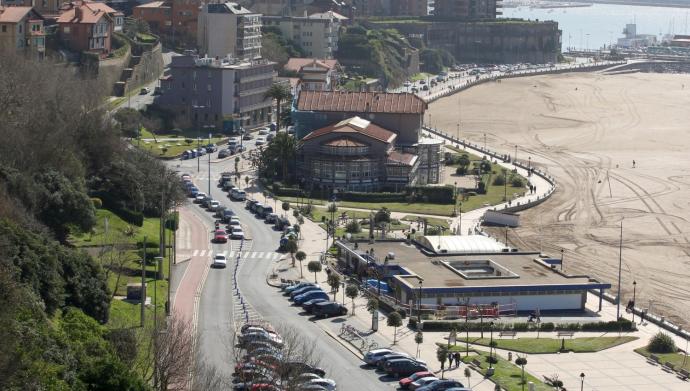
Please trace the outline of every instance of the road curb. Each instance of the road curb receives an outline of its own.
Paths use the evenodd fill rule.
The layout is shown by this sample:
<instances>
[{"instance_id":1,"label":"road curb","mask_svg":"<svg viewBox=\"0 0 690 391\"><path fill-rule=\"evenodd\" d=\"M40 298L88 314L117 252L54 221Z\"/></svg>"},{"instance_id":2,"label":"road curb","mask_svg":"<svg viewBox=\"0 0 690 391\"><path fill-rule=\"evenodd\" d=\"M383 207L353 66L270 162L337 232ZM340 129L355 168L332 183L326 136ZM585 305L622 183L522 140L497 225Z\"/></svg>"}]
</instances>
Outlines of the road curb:
<instances>
[{"instance_id":1,"label":"road curb","mask_svg":"<svg viewBox=\"0 0 690 391\"><path fill-rule=\"evenodd\" d=\"M363 356L361 352L360 352L356 349L350 344L348 342L344 341L331 331L322 327L319 324L319 328L320 328L330 337L335 340L349 351L354 355L361 360L363 360Z\"/></svg>"}]
</instances>

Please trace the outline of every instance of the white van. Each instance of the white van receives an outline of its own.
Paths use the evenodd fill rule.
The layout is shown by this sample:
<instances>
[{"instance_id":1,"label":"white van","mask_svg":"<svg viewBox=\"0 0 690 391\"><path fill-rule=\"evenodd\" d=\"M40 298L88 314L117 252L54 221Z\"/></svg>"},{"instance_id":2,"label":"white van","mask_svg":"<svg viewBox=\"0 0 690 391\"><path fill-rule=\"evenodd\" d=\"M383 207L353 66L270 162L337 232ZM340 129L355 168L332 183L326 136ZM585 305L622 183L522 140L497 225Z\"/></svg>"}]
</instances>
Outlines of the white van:
<instances>
[{"instance_id":1,"label":"white van","mask_svg":"<svg viewBox=\"0 0 690 391\"><path fill-rule=\"evenodd\" d=\"M246 200L246 192L237 188L233 189L232 188L231 194L230 194L233 199L238 201L242 201Z\"/></svg>"}]
</instances>

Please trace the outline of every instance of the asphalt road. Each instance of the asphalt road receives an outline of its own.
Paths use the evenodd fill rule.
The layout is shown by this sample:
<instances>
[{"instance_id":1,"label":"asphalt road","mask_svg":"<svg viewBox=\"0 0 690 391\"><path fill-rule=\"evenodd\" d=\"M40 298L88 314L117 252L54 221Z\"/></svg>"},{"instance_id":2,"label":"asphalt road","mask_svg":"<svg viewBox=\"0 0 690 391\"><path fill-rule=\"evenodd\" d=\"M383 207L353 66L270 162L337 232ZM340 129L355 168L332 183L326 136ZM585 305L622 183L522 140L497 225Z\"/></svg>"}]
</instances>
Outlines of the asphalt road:
<instances>
[{"instance_id":1,"label":"asphalt road","mask_svg":"<svg viewBox=\"0 0 690 391\"><path fill-rule=\"evenodd\" d=\"M211 190L212 196L237 214L249 239L242 250L251 252L254 256L243 259L238 275L239 287L243 295L256 312L280 330L288 328L296 331L306 340L313 341L320 364L327 372L327 377L333 378L338 384L338 390L395 390L396 382L379 380L380 375L373 371L361 369L362 361L324 332L322 328L334 329L334 324L344 320L336 318L318 321L333 323L320 325L310 320L308 316L299 315L301 308L289 306L289 302L278 290L267 285L266 278L278 259L276 255L280 234L244 208L244 202L233 202L216 185L222 171L234 171L234 158L211 164ZM232 315L231 268L211 270L205 283L199 307L199 332L201 353L204 359L215 365L224 373L232 372L233 361L231 348L233 338ZM201 191L208 191L208 164L202 157L202 170L198 174L196 169L197 163L193 160L169 162L173 168L190 174ZM236 251L239 241L230 240L227 245L213 244L213 252ZM198 213L208 224L208 230L212 229L214 219L211 214L195 207Z\"/></svg>"}]
</instances>

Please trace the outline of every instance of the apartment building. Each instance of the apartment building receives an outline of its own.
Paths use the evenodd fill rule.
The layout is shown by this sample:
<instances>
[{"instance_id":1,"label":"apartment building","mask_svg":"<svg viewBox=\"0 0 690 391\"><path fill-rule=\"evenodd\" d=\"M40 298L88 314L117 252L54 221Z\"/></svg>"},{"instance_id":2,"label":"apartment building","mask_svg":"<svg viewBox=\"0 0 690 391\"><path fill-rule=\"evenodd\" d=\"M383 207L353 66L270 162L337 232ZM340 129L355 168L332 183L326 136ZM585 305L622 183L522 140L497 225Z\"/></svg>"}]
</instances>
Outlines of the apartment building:
<instances>
[{"instance_id":1,"label":"apartment building","mask_svg":"<svg viewBox=\"0 0 690 391\"><path fill-rule=\"evenodd\" d=\"M206 4L202 6L199 16L198 23L197 42L201 56L216 57L224 57L229 54L240 59L256 59L261 57L261 15L253 12L235 3L228 2L224 3Z\"/></svg>"},{"instance_id":2,"label":"apartment building","mask_svg":"<svg viewBox=\"0 0 690 391\"><path fill-rule=\"evenodd\" d=\"M272 99L265 99L265 94L272 84L275 76L274 68L275 63L263 59L241 60L232 57L212 58L188 54L173 57L170 66L170 74L161 79L161 95L157 97L156 103L178 113L188 120L189 125L195 128L207 126L228 132L236 131L237 127L252 128L268 124L272 121Z\"/></svg>"},{"instance_id":3,"label":"apartment building","mask_svg":"<svg viewBox=\"0 0 690 391\"><path fill-rule=\"evenodd\" d=\"M339 65L337 60L320 60L313 58L290 58L283 68L284 70L299 76L297 84L294 87L296 92L302 90L323 91L327 91L335 89L338 79L338 71Z\"/></svg>"},{"instance_id":4,"label":"apartment building","mask_svg":"<svg viewBox=\"0 0 690 391\"><path fill-rule=\"evenodd\" d=\"M146 21L149 25L152 31L157 34L167 34L172 32L172 4L168 1L153 1L148 3L142 4L133 8L133 18Z\"/></svg>"},{"instance_id":5,"label":"apartment building","mask_svg":"<svg viewBox=\"0 0 690 391\"><path fill-rule=\"evenodd\" d=\"M333 58L338 48L338 33L341 26L348 18L331 11L298 17L292 16L263 16L263 22L265 26L274 26L278 28L285 37L292 40L301 47L307 56L320 59L329 59Z\"/></svg>"},{"instance_id":6,"label":"apartment building","mask_svg":"<svg viewBox=\"0 0 690 391\"><path fill-rule=\"evenodd\" d=\"M0 6L0 53L9 53L14 52L30 54L34 58L43 58L45 50L45 43L44 18L37 12L30 7L16 6L18 7L6 7Z\"/></svg>"}]
</instances>

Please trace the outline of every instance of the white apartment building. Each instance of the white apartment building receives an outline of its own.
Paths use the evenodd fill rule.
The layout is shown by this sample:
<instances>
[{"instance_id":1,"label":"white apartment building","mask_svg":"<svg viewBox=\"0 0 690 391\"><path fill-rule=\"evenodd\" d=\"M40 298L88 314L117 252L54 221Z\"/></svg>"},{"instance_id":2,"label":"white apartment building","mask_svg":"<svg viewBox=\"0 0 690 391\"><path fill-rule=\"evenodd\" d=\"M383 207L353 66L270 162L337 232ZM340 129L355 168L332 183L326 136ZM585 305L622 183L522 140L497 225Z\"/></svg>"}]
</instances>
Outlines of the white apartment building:
<instances>
[{"instance_id":1,"label":"white apartment building","mask_svg":"<svg viewBox=\"0 0 690 391\"><path fill-rule=\"evenodd\" d=\"M197 41L200 55L215 58L222 58L228 55L241 59L257 59L261 57L261 14L255 13L235 3L228 2L224 3L203 4L198 18Z\"/></svg>"},{"instance_id":2,"label":"white apartment building","mask_svg":"<svg viewBox=\"0 0 690 391\"><path fill-rule=\"evenodd\" d=\"M341 25L348 18L331 11L299 17L291 16L263 16L263 22L265 26L273 26L278 27L284 37L292 40L302 48L306 56L319 59L333 59L338 47L338 32Z\"/></svg>"}]
</instances>

